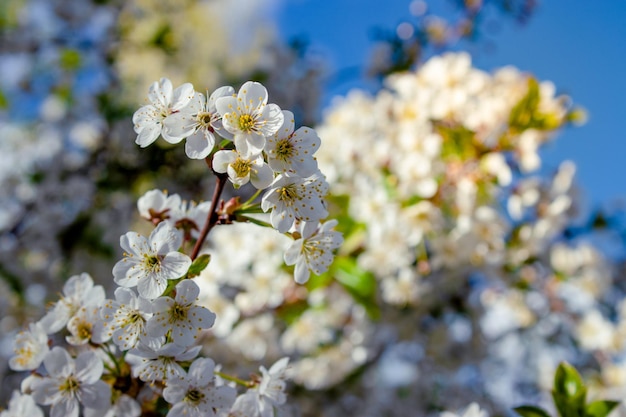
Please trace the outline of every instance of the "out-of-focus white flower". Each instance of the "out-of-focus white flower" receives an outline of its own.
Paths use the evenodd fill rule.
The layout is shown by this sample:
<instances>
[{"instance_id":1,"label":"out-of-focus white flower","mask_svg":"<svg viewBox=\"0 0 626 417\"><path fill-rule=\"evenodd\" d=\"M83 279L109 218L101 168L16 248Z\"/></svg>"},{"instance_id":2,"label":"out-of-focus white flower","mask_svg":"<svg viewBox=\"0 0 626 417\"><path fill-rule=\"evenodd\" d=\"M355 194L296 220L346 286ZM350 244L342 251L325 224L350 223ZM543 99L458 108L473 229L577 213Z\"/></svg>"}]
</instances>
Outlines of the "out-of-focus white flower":
<instances>
[{"instance_id":1,"label":"out-of-focus white flower","mask_svg":"<svg viewBox=\"0 0 626 417\"><path fill-rule=\"evenodd\" d=\"M211 312L206 308L195 304L199 294L199 287L193 280L184 280L176 285L176 294L174 300L170 297L160 297L153 301L152 305L152 309L153 316L147 321L146 328L149 335L153 337L161 337L171 330L171 336L174 343L184 347L191 346L196 340L200 331L209 328L214 324L215 318L215 314Z\"/></svg>"},{"instance_id":2,"label":"out-of-focus white flower","mask_svg":"<svg viewBox=\"0 0 626 417\"><path fill-rule=\"evenodd\" d=\"M232 331L227 337L226 342L233 349L241 352L247 359L258 361L271 354L275 347L274 342L278 337L273 315L266 313L256 317L241 321Z\"/></svg>"},{"instance_id":3,"label":"out-of-focus white flower","mask_svg":"<svg viewBox=\"0 0 626 417\"><path fill-rule=\"evenodd\" d=\"M283 124L276 134L268 137L265 150L268 156L268 162L270 167L276 172L293 174L303 177L307 177L314 174L318 170L316 161L313 155L319 149L321 141L319 137L315 131L308 127L301 127L294 132L294 115L289 111L283 110L284 120Z\"/></svg>"},{"instance_id":4,"label":"out-of-focus white flower","mask_svg":"<svg viewBox=\"0 0 626 417\"><path fill-rule=\"evenodd\" d=\"M577 338L583 349L588 350L610 350L615 348L615 329L612 323L604 319L598 310L593 310L586 313L576 329Z\"/></svg>"},{"instance_id":5,"label":"out-of-focus white flower","mask_svg":"<svg viewBox=\"0 0 626 417\"><path fill-rule=\"evenodd\" d=\"M12 370L17 371L34 370L39 367L49 350L48 343L48 337L44 329L40 323L30 323L28 330L23 331L18 334L14 342L14 348L15 356L10 359L9 366Z\"/></svg>"},{"instance_id":6,"label":"out-of-focus white flower","mask_svg":"<svg viewBox=\"0 0 626 417\"><path fill-rule=\"evenodd\" d=\"M343 239L342 234L332 229L338 225L338 220L331 220L319 225L317 223L303 222L299 224L298 231L299 236L286 251L284 255L284 260L287 265L295 265L294 276L296 282L302 284L308 281L311 271L318 275L327 271L334 258L333 251L343 244Z\"/></svg>"},{"instance_id":7,"label":"out-of-focus white flower","mask_svg":"<svg viewBox=\"0 0 626 417\"><path fill-rule=\"evenodd\" d=\"M63 287L63 294L60 300L56 302L52 310L47 313L40 321L42 326L49 335L62 329L75 314L83 307L97 307L101 306L105 299L105 295L103 287L99 285L94 285L93 280L89 274L84 273L80 275L70 277Z\"/></svg>"},{"instance_id":8,"label":"out-of-focus white flower","mask_svg":"<svg viewBox=\"0 0 626 417\"><path fill-rule=\"evenodd\" d=\"M227 173L230 180L236 188L251 182L254 187L258 189L265 189L271 184L274 178L272 169L264 160L262 155L256 155L247 157L234 150L221 150L216 152L213 158L213 169L219 173Z\"/></svg>"},{"instance_id":9,"label":"out-of-focus white flower","mask_svg":"<svg viewBox=\"0 0 626 417\"><path fill-rule=\"evenodd\" d=\"M169 225L163 222L156 227L147 239L135 232L129 232L120 237L120 245L125 252L124 258L116 263L113 269L114 280L119 286L131 288L136 286L139 293L143 298L153 299L163 294L167 286L167 280L180 278L187 272L192 260L187 255L177 252L182 243L181 234Z\"/></svg>"},{"instance_id":10,"label":"out-of-focus white flower","mask_svg":"<svg viewBox=\"0 0 626 417\"><path fill-rule=\"evenodd\" d=\"M43 405L51 405L50 417L79 417L79 404L87 407L99 409L109 407L111 403L111 387L100 379L104 369L102 360L92 351L84 351L74 360L66 350L60 347L54 347L44 359L44 365L49 375L33 383L33 391L32 395L36 402Z\"/></svg>"},{"instance_id":11,"label":"out-of-focus white flower","mask_svg":"<svg viewBox=\"0 0 626 417\"><path fill-rule=\"evenodd\" d=\"M100 307L83 307L68 321L67 328L71 335L66 336L66 341L72 345L83 345L91 341L98 344L103 343L109 339L108 332L103 323L100 317Z\"/></svg>"},{"instance_id":12,"label":"out-of-focus white flower","mask_svg":"<svg viewBox=\"0 0 626 417\"><path fill-rule=\"evenodd\" d=\"M248 81L242 85L236 96L228 97L221 97L216 100L217 111L222 115L222 122L225 129L233 135L236 149L243 155L259 154L265 147L267 137L275 134L283 123L283 115L281 109L275 104L267 104L268 96L267 91L263 85L256 82Z\"/></svg>"},{"instance_id":13,"label":"out-of-focus white flower","mask_svg":"<svg viewBox=\"0 0 626 417\"><path fill-rule=\"evenodd\" d=\"M215 132L227 138L232 139L232 134L224 129L222 125L221 116L217 111L215 103L218 98L232 96L234 93L234 89L228 85L217 89L207 99L204 94L196 92L192 100L183 108L179 111L169 115L162 123L168 128L168 134L171 138L175 138L179 141L186 138L185 152L190 159L203 159L207 157L213 149L216 143Z\"/></svg>"},{"instance_id":14,"label":"out-of-focus white flower","mask_svg":"<svg viewBox=\"0 0 626 417\"><path fill-rule=\"evenodd\" d=\"M172 113L180 110L187 105L194 95L194 91L193 87L190 83L186 83L178 87L174 90L171 82L168 78L161 78L160 82L154 82L149 89L148 98L151 104L143 106L135 112L133 116L134 130L138 134L136 143L142 147L146 147L153 143L161 134L166 141L173 143L178 143L181 139L169 136L167 128L164 128L163 122L166 117Z\"/></svg>"},{"instance_id":15,"label":"out-of-focus white flower","mask_svg":"<svg viewBox=\"0 0 626 417\"><path fill-rule=\"evenodd\" d=\"M219 415L219 410L230 408L236 398L236 389L226 385L216 386L214 376L215 363L210 358L199 358L192 363L188 372L179 379L169 379L163 393L163 398L169 403L173 405L166 417L213 417Z\"/></svg>"},{"instance_id":16,"label":"out-of-focus white flower","mask_svg":"<svg viewBox=\"0 0 626 417\"><path fill-rule=\"evenodd\" d=\"M0 412L0 417L42 417L44 416L43 412L36 404L33 398L29 395L21 394L17 391L13 391L9 404L8 409L4 410Z\"/></svg>"},{"instance_id":17,"label":"out-of-focus white flower","mask_svg":"<svg viewBox=\"0 0 626 417\"><path fill-rule=\"evenodd\" d=\"M167 219L170 219L174 211L179 209L181 202L181 197L177 194L168 195L165 191L155 189L147 192L137 200L137 205L140 216L156 224Z\"/></svg>"},{"instance_id":18,"label":"out-of-focus white flower","mask_svg":"<svg viewBox=\"0 0 626 417\"><path fill-rule=\"evenodd\" d=\"M472 403L462 412L457 413L453 413L448 411L446 411L440 414L440 417L488 417L488 413L480 408L480 406L476 403Z\"/></svg>"},{"instance_id":19,"label":"out-of-focus white flower","mask_svg":"<svg viewBox=\"0 0 626 417\"><path fill-rule=\"evenodd\" d=\"M295 176L279 175L274 180L269 189L262 198L262 209L266 212L271 209L270 221L273 227L282 233L287 232L296 220L307 222L316 222L324 218L328 215L323 199L327 192L329 186L319 171L312 176L305 178Z\"/></svg>"},{"instance_id":20,"label":"out-of-focus white flower","mask_svg":"<svg viewBox=\"0 0 626 417\"><path fill-rule=\"evenodd\" d=\"M284 404L286 400L286 395L284 391L286 387L286 372L289 360L290 359L285 357L274 363L269 370L261 366L262 379L258 386L249 390L244 394L239 396L235 402L231 410L231 415L238 417L272 417L274 414L274 408Z\"/></svg>"}]
</instances>

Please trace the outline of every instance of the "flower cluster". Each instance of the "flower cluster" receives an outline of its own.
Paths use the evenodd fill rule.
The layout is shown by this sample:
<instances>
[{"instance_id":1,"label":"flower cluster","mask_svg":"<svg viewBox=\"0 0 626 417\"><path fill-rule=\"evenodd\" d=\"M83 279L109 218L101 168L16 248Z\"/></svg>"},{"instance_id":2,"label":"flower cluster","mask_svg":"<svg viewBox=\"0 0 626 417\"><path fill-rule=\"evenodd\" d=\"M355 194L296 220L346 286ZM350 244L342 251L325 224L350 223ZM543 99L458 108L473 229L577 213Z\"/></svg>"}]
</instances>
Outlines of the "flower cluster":
<instances>
[{"instance_id":1,"label":"flower cluster","mask_svg":"<svg viewBox=\"0 0 626 417\"><path fill-rule=\"evenodd\" d=\"M151 190L138 200L138 210L154 227L148 237L130 231L119 237L123 256L112 268L113 280L118 286L114 299L106 299L105 290L86 273L72 277L65 283L61 297L42 318L18 335L10 365L14 371L32 371L22 384L22 394L16 393L6 413L15 414L27 409L33 414L42 414L37 405L50 406L50 415L71 417L111 413L116 416L133 417L149 412L170 416L214 416L221 415L270 417L286 400L285 390L289 358L283 357L268 369L260 367L261 374L247 382L222 372L211 358L200 357L201 343L215 323L217 315L199 302L200 292L197 277L208 267L210 256L204 252L208 231L216 225L253 220L260 225L271 226L263 220L248 215L273 210L268 216L273 227L294 239L285 256L289 265L295 265L296 280L303 282L309 278L309 270L322 274L332 262L332 253L341 243L341 234L332 230L337 221L319 222L328 215L323 199L328 188L313 156L321 141L310 127L294 130L293 114L267 102L267 91L260 83L246 82L236 96L232 87L222 87L206 99L189 84L173 89L169 80L164 79L150 87L149 104L139 109L133 117L139 146L148 146L160 136L174 144L186 139L186 154L193 159L207 159L218 178L213 201L198 204L183 202L178 195ZM259 190L245 204L237 198L217 204L227 178L237 188L249 181ZM265 187L267 191L262 201L254 201ZM236 384L243 385L246 391L238 395Z\"/></svg>"}]
</instances>

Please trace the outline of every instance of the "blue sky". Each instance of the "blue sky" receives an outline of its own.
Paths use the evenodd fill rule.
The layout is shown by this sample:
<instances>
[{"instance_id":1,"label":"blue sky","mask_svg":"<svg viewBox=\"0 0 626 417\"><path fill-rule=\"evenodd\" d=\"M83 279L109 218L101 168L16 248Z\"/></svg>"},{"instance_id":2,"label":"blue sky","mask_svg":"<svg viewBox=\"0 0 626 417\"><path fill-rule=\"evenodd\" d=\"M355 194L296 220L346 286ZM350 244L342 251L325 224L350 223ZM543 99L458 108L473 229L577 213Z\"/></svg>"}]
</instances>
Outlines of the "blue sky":
<instances>
[{"instance_id":1,"label":"blue sky","mask_svg":"<svg viewBox=\"0 0 626 417\"><path fill-rule=\"evenodd\" d=\"M565 130L543 153L546 167L554 167L565 158L575 161L578 167L578 179L587 202L593 206L626 199L626 131L623 127L626 123L626 2L609 0L593 2L578 0L543 0L528 24L521 26L510 20L499 19L501 26L499 33L490 36L493 45L488 48L483 44L467 48L472 53L474 64L480 68L490 70L509 64L534 74L540 79L553 81L559 92L570 95L576 103L587 109L590 121L584 126ZM402 22L410 21L409 0L394 0L383 2L371 0L283 0L278 12L279 27L283 37L302 35L310 41L311 47L325 56L335 69L363 68L372 49L371 30L376 27L392 29ZM328 95L343 94L352 87L359 85L358 72L343 71L351 76L331 83ZM432 0L427 3L440 3L444 0Z\"/></svg>"}]
</instances>

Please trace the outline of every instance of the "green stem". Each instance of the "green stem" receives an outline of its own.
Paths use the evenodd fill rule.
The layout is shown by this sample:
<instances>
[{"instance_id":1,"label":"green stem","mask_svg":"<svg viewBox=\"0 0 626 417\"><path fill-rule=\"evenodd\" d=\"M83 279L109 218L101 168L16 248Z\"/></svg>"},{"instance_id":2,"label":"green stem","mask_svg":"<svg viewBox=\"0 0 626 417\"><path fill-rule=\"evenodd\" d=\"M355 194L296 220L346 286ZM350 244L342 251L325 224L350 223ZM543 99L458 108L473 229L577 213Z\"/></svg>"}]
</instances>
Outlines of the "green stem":
<instances>
[{"instance_id":1,"label":"green stem","mask_svg":"<svg viewBox=\"0 0 626 417\"><path fill-rule=\"evenodd\" d=\"M115 369L117 373L118 376L121 375L121 370L120 365L117 358L110 349L108 345L104 344L99 346L109 357L115 365Z\"/></svg>"},{"instance_id":2,"label":"green stem","mask_svg":"<svg viewBox=\"0 0 626 417\"><path fill-rule=\"evenodd\" d=\"M255 384L252 382L243 380L226 374L218 371L214 371L214 375L221 377L221 378L238 384L246 387L249 388L253 387Z\"/></svg>"},{"instance_id":3,"label":"green stem","mask_svg":"<svg viewBox=\"0 0 626 417\"><path fill-rule=\"evenodd\" d=\"M241 209L246 209L250 206L251 206L253 201L261 194L262 190L260 189L259 189L244 203L242 204Z\"/></svg>"},{"instance_id":4,"label":"green stem","mask_svg":"<svg viewBox=\"0 0 626 417\"><path fill-rule=\"evenodd\" d=\"M250 222L261 226L266 227L272 228L272 226L270 223L254 218L246 216L241 216L241 217Z\"/></svg>"}]
</instances>

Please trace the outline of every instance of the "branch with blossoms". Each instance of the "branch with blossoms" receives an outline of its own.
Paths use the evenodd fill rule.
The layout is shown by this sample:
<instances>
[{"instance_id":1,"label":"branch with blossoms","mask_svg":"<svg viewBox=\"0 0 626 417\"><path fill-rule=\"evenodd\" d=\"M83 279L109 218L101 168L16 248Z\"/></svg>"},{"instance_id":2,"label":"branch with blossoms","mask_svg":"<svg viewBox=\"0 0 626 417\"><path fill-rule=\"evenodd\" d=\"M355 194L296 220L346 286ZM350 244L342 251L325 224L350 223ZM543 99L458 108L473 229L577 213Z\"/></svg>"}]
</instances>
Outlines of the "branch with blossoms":
<instances>
[{"instance_id":1,"label":"branch with blossoms","mask_svg":"<svg viewBox=\"0 0 626 417\"><path fill-rule=\"evenodd\" d=\"M44 414L39 406L50 406L50 416L104 415L137 416L141 415L194 416L271 416L286 400L285 390L289 359L284 357L248 380L222 372L211 358L200 357L201 339L219 319L216 314L198 303L200 289L194 279L208 267L210 258L205 249L207 236L215 226L248 221L274 229L294 239L283 258L288 265L294 265L295 281L305 283L312 272L319 275L327 270L333 259L333 252L342 242L341 234L333 230L336 221L323 221L329 215L324 200L328 186L314 156L321 142L313 129L306 127L295 129L293 114L269 103L266 89L257 82L246 82L236 94L232 87L221 87L209 95L199 93L188 83L174 89L170 81L164 78L150 86L148 98L150 103L140 108L133 116L138 145L146 148L160 137L174 145L185 140L185 154L192 159L205 160L217 178L212 201L190 204L158 190L149 191L138 200L139 214L155 226L148 238L130 230L119 239L124 256L113 266L113 280L118 286L112 299L106 299L104 289L87 274L73 276L65 284L62 295L44 317L17 336L10 366L14 371L31 371L23 382L21 393L14 393L8 412L39 416ZM250 183L257 191L243 204L237 197L224 201L221 194L229 180L235 189Z\"/></svg>"}]
</instances>

